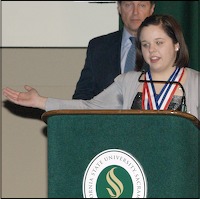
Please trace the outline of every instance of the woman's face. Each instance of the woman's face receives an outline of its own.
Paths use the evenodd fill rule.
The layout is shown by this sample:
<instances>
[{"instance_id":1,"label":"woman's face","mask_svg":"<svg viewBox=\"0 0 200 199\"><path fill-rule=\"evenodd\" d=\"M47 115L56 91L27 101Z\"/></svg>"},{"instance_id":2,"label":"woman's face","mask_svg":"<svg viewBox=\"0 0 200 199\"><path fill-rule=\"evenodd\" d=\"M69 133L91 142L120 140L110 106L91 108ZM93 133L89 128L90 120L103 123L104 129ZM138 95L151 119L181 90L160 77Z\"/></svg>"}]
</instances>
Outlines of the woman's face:
<instances>
[{"instance_id":1,"label":"woman's face","mask_svg":"<svg viewBox=\"0 0 200 199\"><path fill-rule=\"evenodd\" d=\"M160 25L150 25L148 26L143 28L141 32L140 38L141 44L141 48L143 56L146 62L149 64L151 71L156 71L158 72L170 69L173 67L176 59L177 52L179 49L179 44L174 44L172 40L164 31Z\"/></svg>"}]
</instances>

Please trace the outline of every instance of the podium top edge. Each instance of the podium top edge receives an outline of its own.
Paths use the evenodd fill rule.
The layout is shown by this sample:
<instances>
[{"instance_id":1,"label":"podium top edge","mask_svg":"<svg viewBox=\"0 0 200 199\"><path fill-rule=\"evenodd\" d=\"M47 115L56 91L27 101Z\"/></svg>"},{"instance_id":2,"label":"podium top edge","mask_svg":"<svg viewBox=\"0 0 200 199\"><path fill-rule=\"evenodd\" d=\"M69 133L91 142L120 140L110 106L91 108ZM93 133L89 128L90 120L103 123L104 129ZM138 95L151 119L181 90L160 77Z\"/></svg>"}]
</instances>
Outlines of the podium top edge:
<instances>
[{"instance_id":1,"label":"podium top edge","mask_svg":"<svg viewBox=\"0 0 200 199\"><path fill-rule=\"evenodd\" d=\"M59 115L125 115L148 115L173 115L186 118L187 119L194 123L195 126L200 129L200 121L194 116L188 113L183 112L179 111L169 110L51 110L53 111L48 111L42 114L41 119L46 123L47 123L47 119L52 116Z\"/></svg>"}]
</instances>

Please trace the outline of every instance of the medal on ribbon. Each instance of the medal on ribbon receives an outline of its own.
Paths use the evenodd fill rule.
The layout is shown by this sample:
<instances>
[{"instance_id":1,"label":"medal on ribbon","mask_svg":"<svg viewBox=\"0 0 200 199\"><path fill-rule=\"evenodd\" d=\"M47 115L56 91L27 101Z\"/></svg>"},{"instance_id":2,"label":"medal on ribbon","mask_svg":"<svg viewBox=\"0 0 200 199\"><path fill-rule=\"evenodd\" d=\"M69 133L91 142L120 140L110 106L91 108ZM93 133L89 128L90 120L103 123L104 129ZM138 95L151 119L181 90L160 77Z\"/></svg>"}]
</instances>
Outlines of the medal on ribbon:
<instances>
[{"instance_id":1,"label":"medal on ribbon","mask_svg":"<svg viewBox=\"0 0 200 199\"><path fill-rule=\"evenodd\" d=\"M147 71L145 75L145 81L143 85L142 104L142 109L149 110L167 110L167 109L178 86L179 85L175 82L180 82L183 76L184 72L184 68L181 68L177 67L173 73L166 82L163 87L160 93L158 94L156 94L156 93L150 70Z\"/></svg>"}]
</instances>

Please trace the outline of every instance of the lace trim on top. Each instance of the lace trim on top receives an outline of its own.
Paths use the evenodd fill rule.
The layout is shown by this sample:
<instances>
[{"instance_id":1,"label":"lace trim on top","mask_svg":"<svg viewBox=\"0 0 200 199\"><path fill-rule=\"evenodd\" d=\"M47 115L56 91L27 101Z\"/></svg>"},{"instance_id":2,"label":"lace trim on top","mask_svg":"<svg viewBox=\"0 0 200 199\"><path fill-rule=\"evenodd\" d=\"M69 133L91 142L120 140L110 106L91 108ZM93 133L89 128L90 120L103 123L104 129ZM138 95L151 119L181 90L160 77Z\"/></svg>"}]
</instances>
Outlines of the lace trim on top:
<instances>
[{"instance_id":1,"label":"lace trim on top","mask_svg":"<svg viewBox=\"0 0 200 199\"><path fill-rule=\"evenodd\" d=\"M168 107L168 110L174 110L181 111L181 108L182 96L178 96L174 95ZM138 92L134 99L132 104L131 109L137 109L141 110L142 108L142 92Z\"/></svg>"}]
</instances>

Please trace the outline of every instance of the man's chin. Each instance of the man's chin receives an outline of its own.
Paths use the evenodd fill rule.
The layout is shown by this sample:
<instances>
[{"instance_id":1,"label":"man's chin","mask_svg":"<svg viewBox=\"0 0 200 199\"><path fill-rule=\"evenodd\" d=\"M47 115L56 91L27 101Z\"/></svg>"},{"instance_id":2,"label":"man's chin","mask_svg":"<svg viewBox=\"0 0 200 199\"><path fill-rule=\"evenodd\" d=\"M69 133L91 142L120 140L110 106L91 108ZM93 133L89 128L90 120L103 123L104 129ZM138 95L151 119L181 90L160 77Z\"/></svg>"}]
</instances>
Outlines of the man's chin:
<instances>
[{"instance_id":1,"label":"man's chin","mask_svg":"<svg viewBox=\"0 0 200 199\"><path fill-rule=\"evenodd\" d=\"M137 32L138 29L141 24L142 23L139 23L132 25L131 28L132 31Z\"/></svg>"}]
</instances>

